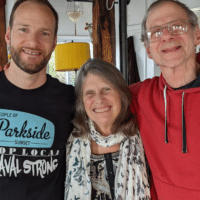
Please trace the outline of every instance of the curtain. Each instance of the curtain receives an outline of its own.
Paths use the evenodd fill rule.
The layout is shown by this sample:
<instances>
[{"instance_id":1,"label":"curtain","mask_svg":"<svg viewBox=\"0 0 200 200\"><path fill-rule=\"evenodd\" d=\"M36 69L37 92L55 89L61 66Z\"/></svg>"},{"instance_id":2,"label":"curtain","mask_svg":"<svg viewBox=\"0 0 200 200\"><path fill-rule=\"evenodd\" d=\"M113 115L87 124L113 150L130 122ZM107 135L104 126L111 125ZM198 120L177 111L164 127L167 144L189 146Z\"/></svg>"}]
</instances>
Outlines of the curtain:
<instances>
[{"instance_id":1,"label":"curtain","mask_svg":"<svg viewBox=\"0 0 200 200\"><path fill-rule=\"evenodd\" d=\"M138 71L138 67L137 63L135 50L134 47L134 41L133 36L130 36L128 39L128 85L130 85L140 81L139 73Z\"/></svg>"}]
</instances>

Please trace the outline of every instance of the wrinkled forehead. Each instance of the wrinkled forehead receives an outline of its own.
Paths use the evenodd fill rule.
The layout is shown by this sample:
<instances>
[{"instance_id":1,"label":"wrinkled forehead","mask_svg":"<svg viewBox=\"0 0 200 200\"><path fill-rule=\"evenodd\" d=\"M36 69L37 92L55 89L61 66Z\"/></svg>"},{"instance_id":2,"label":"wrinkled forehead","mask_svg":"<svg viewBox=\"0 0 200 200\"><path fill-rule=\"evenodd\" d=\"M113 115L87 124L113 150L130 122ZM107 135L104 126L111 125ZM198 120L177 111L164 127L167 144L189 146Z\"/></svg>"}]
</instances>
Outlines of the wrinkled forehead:
<instances>
[{"instance_id":1,"label":"wrinkled forehead","mask_svg":"<svg viewBox=\"0 0 200 200\"><path fill-rule=\"evenodd\" d=\"M105 76L107 75L102 72L97 71L93 70L92 70L90 71L89 71L85 77L85 81L84 79L83 84L87 81L91 79L91 77L99 78L101 80L107 84L112 85L111 81Z\"/></svg>"},{"instance_id":2,"label":"wrinkled forehead","mask_svg":"<svg viewBox=\"0 0 200 200\"><path fill-rule=\"evenodd\" d=\"M186 20L188 19L188 15L184 9L175 3L171 2L165 2L161 4L159 4L155 7L151 9L148 15L146 23L146 29L148 29L155 26L159 26L163 24L165 24L169 22L181 19L185 19Z\"/></svg>"}]
</instances>

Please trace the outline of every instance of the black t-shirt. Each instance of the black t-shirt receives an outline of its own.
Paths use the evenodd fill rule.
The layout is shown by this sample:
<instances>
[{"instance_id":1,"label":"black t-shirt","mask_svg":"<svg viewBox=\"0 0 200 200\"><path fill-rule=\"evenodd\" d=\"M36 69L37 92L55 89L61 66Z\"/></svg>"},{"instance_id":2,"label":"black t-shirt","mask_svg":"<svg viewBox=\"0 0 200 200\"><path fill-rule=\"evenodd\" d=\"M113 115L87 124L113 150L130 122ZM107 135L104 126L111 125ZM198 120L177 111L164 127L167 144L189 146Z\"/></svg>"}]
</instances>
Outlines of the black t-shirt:
<instances>
[{"instance_id":1,"label":"black t-shirt","mask_svg":"<svg viewBox=\"0 0 200 200\"><path fill-rule=\"evenodd\" d=\"M0 72L0 200L64 200L64 186L66 162L66 158L65 145L73 127L71 121L74 115L74 108L75 96L73 86L66 85L61 83L47 74L47 82L42 86L36 89L30 90L21 89L15 86L6 79L4 72Z\"/></svg>"}]
</instances>

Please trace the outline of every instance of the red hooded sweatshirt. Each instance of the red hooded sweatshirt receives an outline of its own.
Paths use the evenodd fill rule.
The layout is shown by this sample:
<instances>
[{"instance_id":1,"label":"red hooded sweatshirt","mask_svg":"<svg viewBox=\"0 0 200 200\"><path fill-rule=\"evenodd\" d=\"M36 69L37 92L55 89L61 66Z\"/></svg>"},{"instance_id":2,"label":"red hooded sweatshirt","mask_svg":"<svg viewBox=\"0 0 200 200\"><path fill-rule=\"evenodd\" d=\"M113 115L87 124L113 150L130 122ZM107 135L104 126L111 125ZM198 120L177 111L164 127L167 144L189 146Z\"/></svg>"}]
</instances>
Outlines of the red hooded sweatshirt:
<instances>
[{"instance_id":1,"label":"red hooded sweatshirt","mask_svg":"<svg viewBox=\"0 0 200 200\"><path fill-rule=\"evenodd\" d=\"M200 117L200 76L196 79L193 87L189 89L183 89L175 90L169 86L161 75L160 77L155 77L133 85L130 88L132 92L132 111L137 114L140 132L143 142L148 162L152 172L152 178L156 193L152 193L152 199L167 200L200 200ZM157 198L154 196L157 192Z\"/></svg>"}]
</instances>

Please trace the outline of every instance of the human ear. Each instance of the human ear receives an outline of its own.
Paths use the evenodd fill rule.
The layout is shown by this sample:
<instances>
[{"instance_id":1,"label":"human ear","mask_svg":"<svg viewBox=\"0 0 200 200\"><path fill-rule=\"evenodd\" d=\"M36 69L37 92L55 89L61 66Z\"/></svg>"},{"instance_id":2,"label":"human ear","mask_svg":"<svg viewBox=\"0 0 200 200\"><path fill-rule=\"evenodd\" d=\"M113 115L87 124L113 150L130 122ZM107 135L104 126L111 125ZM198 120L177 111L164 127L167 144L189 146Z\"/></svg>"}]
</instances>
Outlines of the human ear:
<instances>
[{"instance_id":1,"label":"human ear","mask_svg":"<svg viewBox=\"0 0 200 200\"><path fill-rule=\"evenodd\" d=\"M10 45L10 26L8 26L5 36L5 40L8 45Z\"/></svg>"},{"instance_id":2,"label":"human ear","mask_svg":"<svg viewBox=\"0 0 200 200\"><path fill-rule=\"evenodd\" d=\"M195 26L195 44L196 46L200 44L200 29L198 25L196 28Z\"/></svg>"},{"instance_id":3,"label":"human ear","mask_svg":"<svg viewBox=\"0 0 200 200\"><path fill-rule=\"evenodd\" d=\"M151 52L150 53L150 48L149 44L145 44L146 51L149 59L152 59Z\"/></svg>"},{"instance_id":4,"label":"human ear","mask_svg":"<svg viewBox=\"0 0 200 200\"><path fill-rule=\"evenodd\" d=\"M57 45L57 35L54 40L53 48L53 52L54 51Z\"/></svg>"}]
</instances>

